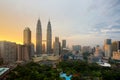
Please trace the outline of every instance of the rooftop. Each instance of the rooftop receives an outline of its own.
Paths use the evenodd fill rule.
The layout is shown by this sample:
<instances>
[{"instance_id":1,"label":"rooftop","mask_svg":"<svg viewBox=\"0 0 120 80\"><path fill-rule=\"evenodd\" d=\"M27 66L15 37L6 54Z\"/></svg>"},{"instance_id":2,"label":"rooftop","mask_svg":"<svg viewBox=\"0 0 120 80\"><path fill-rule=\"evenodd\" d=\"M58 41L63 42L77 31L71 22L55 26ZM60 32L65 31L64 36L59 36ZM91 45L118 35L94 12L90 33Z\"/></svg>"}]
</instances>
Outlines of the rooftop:
<instances>
[{"instance_id":1,"label":"rooftop","mask_svg":"<svg viewBox=\"0 0 120 80\"><path fill-rule=\"evenodd\" d=\"M0 68L0 76L5 73L5 72L9 70L9 68Z\"/></svg>"}]
</instances>

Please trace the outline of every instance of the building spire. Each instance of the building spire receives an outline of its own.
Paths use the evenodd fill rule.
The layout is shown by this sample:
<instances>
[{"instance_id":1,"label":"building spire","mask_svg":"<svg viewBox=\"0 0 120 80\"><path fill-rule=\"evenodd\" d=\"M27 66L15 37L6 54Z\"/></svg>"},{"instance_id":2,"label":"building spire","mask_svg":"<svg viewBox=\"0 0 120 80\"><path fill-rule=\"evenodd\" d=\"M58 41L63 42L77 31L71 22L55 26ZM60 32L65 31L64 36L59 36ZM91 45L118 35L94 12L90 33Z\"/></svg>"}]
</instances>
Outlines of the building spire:
<instances>
[{"instance_id":1,"label":"building spire","mask_svg":"<svg viewBox=\"0 0 120 80\"><path fill-rule=\"evenodd\" d=\"M38 18L37 27L41 27L41 23L40 18Z\"/></svg>"},{"instance_id":2,"label":"building spire","mask_svg":"<svg viewBox=\"0 0 120 80\"><path fill-rule=\"evenodd\" d=\"M48 29L52 30L51 29L51 23L49 18L48 22L48 26L47 24Z\"/></svg>"}]
</instances>

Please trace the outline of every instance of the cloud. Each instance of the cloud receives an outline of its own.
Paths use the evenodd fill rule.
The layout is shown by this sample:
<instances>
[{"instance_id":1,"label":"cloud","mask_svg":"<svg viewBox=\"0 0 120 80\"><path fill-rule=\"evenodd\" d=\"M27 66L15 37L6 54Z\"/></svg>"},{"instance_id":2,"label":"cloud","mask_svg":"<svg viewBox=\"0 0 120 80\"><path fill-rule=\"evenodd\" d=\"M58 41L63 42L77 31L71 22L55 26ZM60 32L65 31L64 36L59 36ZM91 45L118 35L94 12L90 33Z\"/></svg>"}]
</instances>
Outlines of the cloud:
<instances>
[{"instance_id":1,"label":"cloud","mask_svg":"<svg viewBox=\"0 0 120 80\"><path fill-rule=\"evenodd\" d=\"M101 29L101 32L104 33L120 33L120 29Z\"/></svg>"},{"instance_id":2,"label":"cloud","mask_svg":"<svg viewBox=\"0 0 120 80\"><path fill-rule=\"evenodd\" d=\"M5 12L7 18L9 14L10 18L10 21L15 20L20 20L12 24L12 26L18 27L14 24L18 24L18 26L23 27L24 24L32 26L31 27L34 34L35 32L37 17L41 16L41 20L43 31L43 33L46 34L46 26L49 16L51 19L52 28L53 32L53 36L60 35L62 39L64 36L65 40L67 38L72 41L70 43L73 41L76 43L85 43L89 42L95 43L99 42L108 37L116 39L120 39L118 36L120 35L120 0L6 0L0 0L0 4L1 14L4 14L4 10L8 12ZM3 18L5 19L5 23L8 23L6 18ZM2 18L1 19L1 20L3 24L3 20ZM4 16L0 15L0 17L2 17ZM28 1L29 1L29 5L28 2ZM6 25L1 25L4 26Z\"/></svg>"}]
</instances>

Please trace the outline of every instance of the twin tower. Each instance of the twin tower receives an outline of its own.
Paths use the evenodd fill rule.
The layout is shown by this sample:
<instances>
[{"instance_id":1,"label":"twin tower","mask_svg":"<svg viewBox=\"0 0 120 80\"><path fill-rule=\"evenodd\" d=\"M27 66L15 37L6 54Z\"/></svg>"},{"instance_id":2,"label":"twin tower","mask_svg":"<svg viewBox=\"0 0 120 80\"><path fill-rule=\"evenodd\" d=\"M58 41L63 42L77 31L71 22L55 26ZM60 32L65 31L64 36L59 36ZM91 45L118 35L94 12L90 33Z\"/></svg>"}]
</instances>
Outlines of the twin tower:
<instances>
[{"instance_id":1,"label":"twin tower","mask_svg":"<svg viewBox=\"0 0 120 80\"><path fill-rule=\"evenodd\" d=\"M40 54L42 54L42 28L40 19L39 18L37 22L36 35L36 53L39 57ZM47 25L47 29L46 42L46 50L47 54L51 54L52 46L52 32L50 20L49 20Z\"/></svg>"}]
</instances>

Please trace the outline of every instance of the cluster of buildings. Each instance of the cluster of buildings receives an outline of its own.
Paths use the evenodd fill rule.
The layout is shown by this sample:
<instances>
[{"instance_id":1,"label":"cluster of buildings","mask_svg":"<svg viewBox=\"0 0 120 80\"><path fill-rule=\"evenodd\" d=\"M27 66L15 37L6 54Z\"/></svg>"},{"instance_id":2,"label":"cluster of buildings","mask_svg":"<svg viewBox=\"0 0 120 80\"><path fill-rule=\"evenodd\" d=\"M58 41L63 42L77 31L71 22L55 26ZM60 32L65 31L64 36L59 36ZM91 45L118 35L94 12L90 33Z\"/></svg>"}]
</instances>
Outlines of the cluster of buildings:
<instances>
[{"instance_id":1,"label":"cluster of buildings","mask_svg":"<svg viewBox=\"0 0 120 80\"><path fill-rule=\"evenodd\" d=\"M104 45L103 48L99 48L101 47L98 45L97 46L92 48L89 46L85 46L81 47L81 45L73 45L71 50L66 47L66 40L62 40L62 44L59 40L59 37L56 37L52 45L52 30L51 23L49 20L47 26L47 31L46 40L43 40L42 37L42 28L41 23L39 18L37 22L36 33L36 45L35 47L31 40L31 36L32 32L29 27L26 27L23 32L23 45L20 44L16 44L15 42L4 41L0 41L0 64L2 63L7 64L12 63L16 63L27 62L33 60L35 62L43 61L47 60L56 61L72 59L73 60L83 60L84 55L86 55L88 57L89 61L93 60L94 61L102 59L107 59L105 60L111 59L120 60L120 41L112 41L111 39L107 39L104 41ZM43 41L45 42L47 43L43 43ZM86 53L88 54L83 54Z\"/></svg>"},{"instance_id":2,"label":"cluster of buildings","mask_svg":"<svg viewBox=\"0 0 120 80\"><path fill-rule=\"evenodd\" d=\"M102 54L104 59L111 59L116 60L120 60L120 41L112 41L112 39L105 39L104 44L103 50L104 54ZM99 52L100 52L100 51L99 50Z\"/></svg>"},{"instance_id":3,"label":"cluster of buildings","mask_svg":"<svg viewBox=\"0 0 120 80\"><path fill-rule=\"evenodd\" d=\"M42 38L42 29L40 20L39 18L37 22L36 35L36 48L34 45L31 41L31 35L32 33L29 27L26 27L23 32L23 45L19 44L17 44L14 42L4 41L0 41L0 62L3 62L4 64L13 63L19 62L17 63L23 62L27 62L32 60L36 61L37 59L37 61L46 60L58 60L59 58L59 56L63 48L66 48L66 40L62 40L62 47L60 41L59 42L59 37L55 37L55 40L53 44L52 43L52 35L51 22L49 21L47 25L47 31L46 40L44 40L46 43L46 45L41 43L43 42Z\"/></svg>"},{"instance_id":4,"label":"cluster of buildings","mask_svg":"<svg viewBox=\"0 0 120 80\"><path fill-rule=\"evenodd\" d=\"M65 60L69 59L72 60L70 59L75 60L84 60L84 57L87 57L89 62L96 62L100 61L107 62L111 59L111 60L115 60L120 61L120 41L113 41L112 43L112 39L106 39L105 38L103 47L101 47L98 45L97 45L94 47L88 46L74 45L72 46L72 50L69 50L65 52L65 55L63 55L63 59Z\"/></svg>"}]
</instances>

